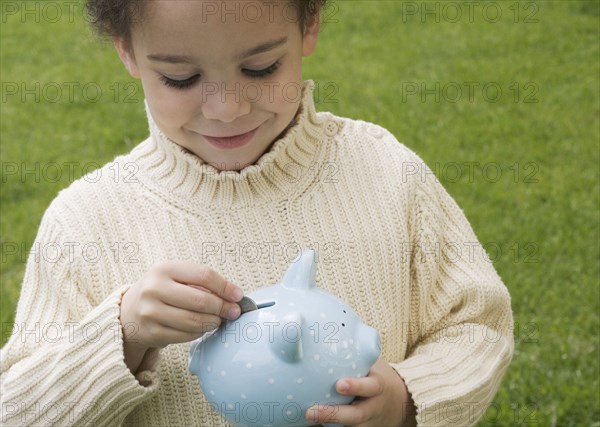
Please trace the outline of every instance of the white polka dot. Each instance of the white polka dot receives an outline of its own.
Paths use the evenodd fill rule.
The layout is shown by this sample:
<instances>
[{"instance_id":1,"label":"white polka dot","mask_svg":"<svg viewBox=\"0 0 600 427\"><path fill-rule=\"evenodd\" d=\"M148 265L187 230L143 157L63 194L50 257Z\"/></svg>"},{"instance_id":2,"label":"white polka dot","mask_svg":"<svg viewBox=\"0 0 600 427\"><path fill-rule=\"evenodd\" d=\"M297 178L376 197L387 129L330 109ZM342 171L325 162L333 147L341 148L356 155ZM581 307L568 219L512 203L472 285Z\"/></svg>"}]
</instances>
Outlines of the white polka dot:
<instances>
[{"instance_id":1,"label":"white polka dot","mask_svg":"<svg viewBox=\"0 0 600 427\"><path fill-rule=\"evenodd\" d=\"M221 376L226 376L226 371L224 370L223 369L220 373Z\"/></svg>"},{"instance_id":2,"label":"white polka dot","mask_svg":"<svg viewBox=\"0 0 600 427\"><path fill-rule=\"evenodd\" d=\"M352 346L354 344L354 340L352 339L350 339L349 342Z\"/></svg>"},{"instance_id":3,"label":"white polka dot","mask_svg":"<svg viewBox=\"0 0 600 427\"><path fill-rule=\"evenodd\" d=\"M331 368L329 368L328 371L329 374L333 374L334 370Z\"/></svg>"},{"instance_id":4,"label":"white polka dot","mask_svg":"<svg viewBox=\"0 0 600 427\"><path fill-rule=\"evenodd\" d=\"M293 400L293 395L289 394L288 396L287 394L287 399L289 400Z\"/></svg>"},{"instance_id":5,"label":"white polka dot","mask_svg":"<svg viewBox=\"0 0 600 427\"><path fill-rule=\"evenodd\" d=\"M246 399L247 397L247 395L242 393L241 396L242 399Z\"/></svg>"},{"instance_id":6,"label":"white polka dot","mask_svg":"<svg viewBox=\"0 0 600 427\"><path fill-rule=\"evenodd\" d=\"M292 414L292 411L291 410L287 410L286 414L289 416L293 415Z\"/></svg>"},{"instance_id":7,"label":"white polka dot","mask_svg":"<svg viewBox=\"0 0 600 427\"><path fill-rule=\"evenodd\" d=\"M361 377L361 374L357 374L356 377L359 378Z\"/></svg>"},{"instance_id":8,"label":"white polka dot","mask_svg":"<svg viewBox=\"0 0 600 427\"><path fill-rule=\"evenodd\" d=\"M289 305L290 306L295 306L295 303L294 302L290 302Z\"/></svg>"},{"instance_id":9,"label":"white polka dot","mask_svg":"<svg viewBox=\"0 0 600 427\"><path fill-rule=\"evenodd\" d=\"M357 367L356 363L352 363L351 368L352 366L352 368L354 371Z\"/></svg>"},{"instance_id":10,"label":"white polka dot","mask_svg":"<svg viewBox=\"0 0 600 427\"><path fill-rule=\"evenodd\" d=\"M227 342L224 343L224 348L228 348L229 347L229 343Z\"/></svg>"},{"instance_id":11,"label":"white polka dot","mask_svg":"<svg viewBox=\"0 0 600 427\"><path fill-rule=\"evenodd\" d=\"M251 369L252 367L252 363L248 362L246 365L246 368Z\"/></svg>"},{"instance_id":12,"label":"white polka dot","mask_svg":"<svg viewBox=\"0 0 600 427\"><path fill-rule=\"evenodd\" d=\"M212 390L208 391L210 392L210 394L214 396L215 394L216 393Z\"/></svg>"},{"instance_id":13,"label":"white polka dot","mask_svg":"<svg viewBox=\"0 0 600 427\"><path fill-rule=\"evenodd\" d=\"M315 331L311 329L310 331L310 335L313 336L315 335Z\"/></svg>"},{"instance_id":14,"label":"white polka dot","mask_svg":"<svg viewBox=\"0 0 600 427\"><path fill-rule=\"evenodd\" d=\"M342 347L345 349L348 348L348 343L347 341L343 341L342 343Z\"/></svg>"},{"instance_id":15,"label":"white polka dot","mask_svg":"<svg viewBox=\"0 0 600 427\"><path fill-rule=\"evenodd\" d=\"M209 372L213 371L212 370L211 366L207 366L207 371Z\"/></svg>"},{"instance_id":16,"label":"white polka dot","mask_svg":"<svg viewBox=\"0 0 600 427\"><path fill-rule=\"evenodd\" d=\"M303 378L298 378L297 381L298 384L302 384L303 382Z\"/></svg>"},{"instance_id":17,"label":"white polka dot","mask_svg":"<svg viewBox=\"0 0 600 427\"><path fill-rule=\"evenodd\" d=\"M328 393L326 395L325 393L325 398L328 399L332 396L330 395L332 394Z\"/></svg>"},{"instance_id":18,"label":"white polka dot","mask_svg":"<svg viewBox=\"0 0 600 427\"><path fill-rule=\"evenodd\" d=\"M227 405L228 409L233 409L234 407L234 405L230 403L228 404Z\"/></svg>"},{"instance_id":19,"label":"white polka dot","mask_svg":"<svg viewBox=\"0 0 600 427\"><path fill-rule=\"evenodd\" d=\"M313 357L316 361L320 359L320 355L319 354L315 354Z\"/></svg>"},{"instance_id":20,"label":"white polka dot","mask_svg":"<svg viewBox=\"0 0 600 427\"><path fill-rule=\"evenodd\" d=\"M268 380L269 384L274 384L275 382L274 378L269 378Z\"/></svg>"},{"instance_id":21,"label":"white polka dot","mask_svg":"<svg viewBox=\"0 0 600 427\"><path fill-rule=\"evenodd\" d=\"M326 314L324 313L320 313L320 316L323 318L327 317L326 316Z\"/></svg>"}]
</instances>

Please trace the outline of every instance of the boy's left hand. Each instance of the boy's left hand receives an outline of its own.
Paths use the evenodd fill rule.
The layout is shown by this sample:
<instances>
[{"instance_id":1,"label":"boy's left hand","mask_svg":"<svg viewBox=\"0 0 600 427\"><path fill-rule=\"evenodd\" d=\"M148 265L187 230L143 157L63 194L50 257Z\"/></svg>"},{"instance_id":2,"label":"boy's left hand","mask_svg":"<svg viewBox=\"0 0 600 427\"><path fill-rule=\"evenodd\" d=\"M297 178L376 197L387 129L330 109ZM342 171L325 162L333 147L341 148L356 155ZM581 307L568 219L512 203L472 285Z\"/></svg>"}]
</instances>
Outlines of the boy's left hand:
<instances>
[{"instance_id":1,"label":"boy's left hand","mask_svg":"<svg viewBox=\"0 0 600 427\"><path fill-rule=\"evenodd\" d=\"M309 421L320 424L329 423L357 426L397 426L412 425L414 421L414 415L413 402L402 378L387 362L379 358L371 368L367 377L359 378L343 378L336 383L336 390L340 395L356 396L355 400L348 405L318 405L307 409L306 417Z\"/></svg>"}]
</instances>

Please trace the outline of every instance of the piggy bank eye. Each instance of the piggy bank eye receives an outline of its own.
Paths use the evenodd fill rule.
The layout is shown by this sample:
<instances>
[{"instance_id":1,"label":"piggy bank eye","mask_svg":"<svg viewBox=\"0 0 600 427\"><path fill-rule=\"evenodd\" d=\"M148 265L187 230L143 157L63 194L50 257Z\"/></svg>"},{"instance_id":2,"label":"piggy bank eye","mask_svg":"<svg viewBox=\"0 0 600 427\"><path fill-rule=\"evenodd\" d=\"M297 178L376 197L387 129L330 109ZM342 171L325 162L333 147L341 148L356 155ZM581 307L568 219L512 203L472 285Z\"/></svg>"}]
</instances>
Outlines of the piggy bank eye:
<instances>
[{"instance_id":1,"label":"piggy bank eye","mask_svg":"<svg viewBox=\"0 0 600 427\"><path fill-rule=\"evenodd\" d=\"M343 326L341 327L345 327L345 323L340 324Z\"/></svg>"}]
</instances>

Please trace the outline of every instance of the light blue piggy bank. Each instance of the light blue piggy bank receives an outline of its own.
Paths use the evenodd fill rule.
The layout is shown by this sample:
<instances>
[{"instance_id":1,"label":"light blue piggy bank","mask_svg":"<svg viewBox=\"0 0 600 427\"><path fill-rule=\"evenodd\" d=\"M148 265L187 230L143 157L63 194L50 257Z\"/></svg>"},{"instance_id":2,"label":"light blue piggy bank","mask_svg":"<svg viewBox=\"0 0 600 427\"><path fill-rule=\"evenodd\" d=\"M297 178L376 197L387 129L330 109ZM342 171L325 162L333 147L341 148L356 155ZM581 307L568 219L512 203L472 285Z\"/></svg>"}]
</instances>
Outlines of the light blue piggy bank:
<instances>
[{"instance_id":1,"label":"light blue piggy bank","mask_svg":"<svg viewBox=\"0 0 600 427\"><path fill-rule=\"evenodd\" d=\"M199 378L201 388L210 404L234 425L287 426L306 426L311 424L305 419L306 409L315 404L348 404L353 397L339 395L335 390L335 382L344 377L364 377L380 355L380 340L378 332L361 322L357 314L346 304L327 292L316 288L315 278L316 272L315 255L313 251L303 251L299 259L291 264L280 284L248 294L256 301L259 308L241 315L237 320L224 322L218 329L193 342L190 352L189 370Z\"/></svg>"}]
</instances>

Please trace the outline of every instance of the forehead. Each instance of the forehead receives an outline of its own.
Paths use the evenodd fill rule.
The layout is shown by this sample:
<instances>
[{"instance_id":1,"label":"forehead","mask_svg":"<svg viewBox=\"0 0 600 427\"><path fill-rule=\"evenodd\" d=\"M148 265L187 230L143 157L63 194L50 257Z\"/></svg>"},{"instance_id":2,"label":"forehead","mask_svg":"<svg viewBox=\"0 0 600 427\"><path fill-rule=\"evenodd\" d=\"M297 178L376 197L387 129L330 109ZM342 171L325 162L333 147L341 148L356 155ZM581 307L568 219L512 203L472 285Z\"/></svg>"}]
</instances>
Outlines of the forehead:
<instances>
[{"instance_id":1,"label":"forehead","mask_svg":"<svg viewBox=\"0 0 600 427\"><path fill-rule=\"evenodd\" d=\"M288 33L295 29L300 32L297 9L291 0L228 0L224 1L192 0L153 0L138 3L144 5L132 27L132 36L159 44L170 44L174 42L182 44L191 44L219 42L224 46L242 44L250 37L255 38L262 35L268 38L276 34Z\"/></svg>"}]
</instances>

